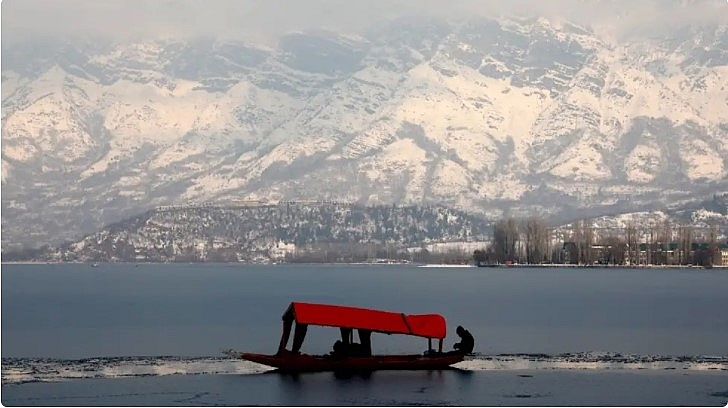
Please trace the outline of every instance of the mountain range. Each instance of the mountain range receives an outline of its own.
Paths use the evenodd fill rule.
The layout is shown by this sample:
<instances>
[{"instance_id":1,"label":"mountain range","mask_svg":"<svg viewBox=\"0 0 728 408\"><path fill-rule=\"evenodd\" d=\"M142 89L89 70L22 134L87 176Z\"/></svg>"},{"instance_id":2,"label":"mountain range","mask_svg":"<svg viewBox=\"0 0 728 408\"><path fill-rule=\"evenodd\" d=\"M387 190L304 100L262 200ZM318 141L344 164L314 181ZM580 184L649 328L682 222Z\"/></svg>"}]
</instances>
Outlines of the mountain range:
<instances>
[{"instance_id":1,"label":"mountain range","mask_svg":"<svg viewBox=\"0 0 728 408\"><path fill-rule=\"evenodd\" d=\"M34 39L2 47L2 250L71 241L111 223L160 206L246 201L336 200L362 204L439 204L492 218L509 215L535 214L557 220L682 206L728 190L728 25L684 27L667 37L620 39L576 24L545 19L500 18L454 23L435 20L399 19L356 35L323 31L287 32L274 47L240 41L204 38L114 42L104 40L81 42Z\"/></svg>"}]
</instances>

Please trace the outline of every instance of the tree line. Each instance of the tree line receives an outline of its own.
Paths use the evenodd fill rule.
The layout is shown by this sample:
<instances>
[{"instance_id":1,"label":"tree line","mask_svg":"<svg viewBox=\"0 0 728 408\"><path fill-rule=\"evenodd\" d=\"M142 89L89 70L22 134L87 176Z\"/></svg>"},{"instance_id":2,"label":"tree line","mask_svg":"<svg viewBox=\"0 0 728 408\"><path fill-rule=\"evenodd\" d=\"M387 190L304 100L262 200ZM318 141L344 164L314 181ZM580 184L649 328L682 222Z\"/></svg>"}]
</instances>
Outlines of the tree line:
<instances>
[{"instance_id":1,"label":"tree line","mask_svg":"<svg viewBox=\"0 0 728 408\"><path fill-rule=\"evenodd\" d=\"M493 239L487 248L474 251L473 258L477 264L495 264L522 263L533 264L554 263L588 265L597 264L624 265L691 265L712 266L721 264L721 248L728 248L728 243L719 241L717 227L701 228L673 224L668 219L660 223L654 222L647 224L630 221L622 228L596 228L588 220L579 220L565 227L552 228L541 218L532 217L525 219L505 218L496 222L493 227Z\"/></svg>"}]
</instances>

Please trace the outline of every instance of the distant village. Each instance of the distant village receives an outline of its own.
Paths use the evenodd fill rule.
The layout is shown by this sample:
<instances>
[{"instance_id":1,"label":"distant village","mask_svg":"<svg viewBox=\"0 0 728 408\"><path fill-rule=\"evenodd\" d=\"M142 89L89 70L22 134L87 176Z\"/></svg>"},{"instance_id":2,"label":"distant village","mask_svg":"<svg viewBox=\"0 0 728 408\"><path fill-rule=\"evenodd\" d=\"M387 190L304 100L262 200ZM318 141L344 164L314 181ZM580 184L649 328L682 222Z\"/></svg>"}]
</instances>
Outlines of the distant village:
<instances>
[{"instance_id":1,"label":"distant village","mask_svg":"<svg viewBox=\"0 0 728 408\"><path fill-rule=\"evenodd\" d=\"M161 207L110 226L83 239L58 246L3 254L3 261L72 262L232 262L255 263L414 263L476 264L481 266L554 264L646 266L653 265L688 265L708 267L728 265L728 243L717 227L702 228L683 225L629 222L621 227L596 227L588 219L561 226L550 226L541 218L508 218L493 222L457 210L434 206L360 206L350 203L327 201L308 202L286 201L277 203L244 202L225 205L211 204Z\"/></svg>"}]
</instances>

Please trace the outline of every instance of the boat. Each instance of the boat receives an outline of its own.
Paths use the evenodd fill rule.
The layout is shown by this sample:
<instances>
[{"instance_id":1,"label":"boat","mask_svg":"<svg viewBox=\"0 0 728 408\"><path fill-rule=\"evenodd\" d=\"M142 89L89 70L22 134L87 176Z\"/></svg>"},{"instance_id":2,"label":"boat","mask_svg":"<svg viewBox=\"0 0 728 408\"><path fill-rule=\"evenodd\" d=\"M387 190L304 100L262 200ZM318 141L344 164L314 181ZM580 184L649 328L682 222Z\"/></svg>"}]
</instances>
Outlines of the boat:
<instances>
[{"instance_id":1,"label":"boat","mask_svg":"<svg viewBox=\"0 0 728 408\"><path fill-rule=\"evenodd\" d=\"M349 306L299 302L292 302L282 316L283 328L278 350L276 354L239 353L239 358L276 368L281 372L291 373L333 371L338 372L369 372L377 370L436 370L447 369L464 359L464 353L442 351L443 342L446 335L446 322L443 316L436 314L408 314ZM400 334L428 338L428 350L423 354L377 355L371 354L371 333ZM334 344L334 352L326 355L310 355L300 352L306 333L308 325L335 327L340 329L341 339ZM353 330L358 332L360 343L353 343ZM432 339L437 339L439 343L438 350L432 350ZM291 349L286 349L292 330L294 334Z\"/></svg>"}]
</instances>

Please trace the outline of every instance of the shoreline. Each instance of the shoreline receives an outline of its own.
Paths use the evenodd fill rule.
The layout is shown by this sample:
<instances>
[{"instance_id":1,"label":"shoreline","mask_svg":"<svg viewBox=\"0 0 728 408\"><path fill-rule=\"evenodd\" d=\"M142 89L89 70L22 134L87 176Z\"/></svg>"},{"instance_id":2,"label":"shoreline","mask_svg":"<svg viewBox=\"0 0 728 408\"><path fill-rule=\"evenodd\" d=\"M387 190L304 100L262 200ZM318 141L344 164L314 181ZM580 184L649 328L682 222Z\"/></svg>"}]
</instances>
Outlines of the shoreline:
<instances>
[{"instance_id":1,"label":"shoreline","mask_svg":"<svg viewBox=\"0 0 728 408\"><path fill-rule=\"evenodd\" d=\"M593 265L561 264L512 264L510 265L502 264L496 265L485 265L479 267L486 268L490 268L494 267L499 268L548 268L552 267L569 268L579 268L590 269L594 268L607 269L611 268L626 269L717 269L728 268L728 265L714 265L710 267L707 267L699 265L659 265L655 264L645 265L603 265L597 264Z\"/></svg>"},{"instance_id":2,"label":"shoreline","mask_svg":"<svg viewBox=\"0 0 728 408\"><path fill-rule=\"evenodd\" d=\"M597 264L593 265L563 264L502 264L484 265L453 263L426 263L404 262L358 262L292 263L282 262L260 263L230 262L124 262L120 261L110 262L73 262L51 261L1 261L0 265L85 265L91 267L96 267L109 264L130 265L140 266L139 265L191 264L208 265L215 264L238 265L299 265L303 264L314 265L378 265L382 266L393 265L407 265L430 268L465 268L469 267L478 268L555 268L608 269L612 268L621 269L728 269L728 265L715 265L708 267L697 265L659 265L655 264L643 265L605 265Z\"/></svg>"}]
</instances>

